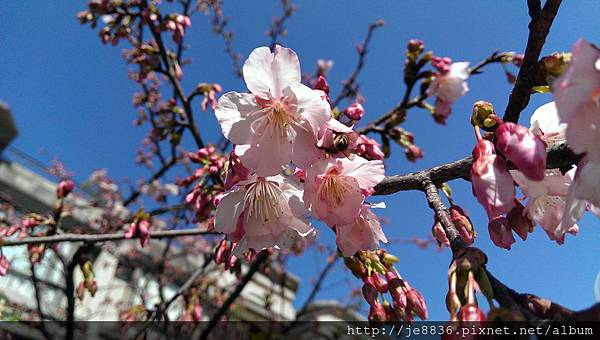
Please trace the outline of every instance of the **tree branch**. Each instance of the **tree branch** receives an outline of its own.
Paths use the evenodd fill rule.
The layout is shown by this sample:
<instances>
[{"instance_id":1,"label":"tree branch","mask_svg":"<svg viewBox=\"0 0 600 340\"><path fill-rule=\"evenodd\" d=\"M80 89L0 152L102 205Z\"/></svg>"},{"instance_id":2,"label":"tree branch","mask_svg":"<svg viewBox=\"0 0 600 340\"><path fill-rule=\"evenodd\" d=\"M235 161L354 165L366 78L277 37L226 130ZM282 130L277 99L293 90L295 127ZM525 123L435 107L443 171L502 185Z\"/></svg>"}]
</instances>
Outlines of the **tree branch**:
<instances>
[{"instance_id":1,"label":"tree branch","mask_svg":"<svg viewBox=\"0 0 600 340\"><path fill-rule=\"evenodd\" d=\"M207 326L202 331L202 333L198 334L199 328L194 332L191 338L195 340L196 339L205 340L221 318L229 309L234 302L239 296L245 287L250 281L254 275L259 269L264 262L266 262L270 254L268 250L263 250L258 255L255 261L253 262L248 271L234 290L223 304L212 317Z\"/></svg>"},{"instance_id":2,"label":"tree branch","mask_svg":"<svg viewBox=\"0 0 600 340\"><path fill-rule=\"evenodd\" d=\"M470 178L470 170L473 158L469 156L453 162L437 166L429 169L403 175L388 176L376 186L374 195L389 195L399 191L418 190L422 190L422 183L425 178L429 178L433 184L437 186L448 181L461 178L467 180ZM554 145L548 152L547 157L547 169L562 169L567 168L575 164L581 159L581 155L577 155L571 151L566 143Z\"/></svg>"},{"instance_id":3,"label":"tree branch","mask_svg":"<svg viewBox=\"0 0 600 340\"><path fill-rule=\"evenodd\" d=\"M0 240L0 246L3 247L15 246L31 244L69 242L83 242L87 244L110 241L129 240L136 240L136 238L127 239L124 233L114 233L112 234L61 234L49 236L28 237L12 240ZM206 231L198 229L181 229L179 230L167 230L150 232L150 238L159 239L163 238L189 236L204 235L215 235L220 233L210 231Z\"/></svg>"},{"instance_id":4,"label":"tree branch","mask_svg":"<svg viewBox=\"0 0 600 340\"><path fill-rule=\"evenodd\" d=\"M529 12L531 19L529 26L529 34L522 65L520 69L502 120L512 122L518 122L519 116L521 112L529 103L533 81L537 71L538 60L551 26L556 15L562 0L547 0L542 10L540 11L540 0L528 0Z\"/></svg>"}]
</instances>

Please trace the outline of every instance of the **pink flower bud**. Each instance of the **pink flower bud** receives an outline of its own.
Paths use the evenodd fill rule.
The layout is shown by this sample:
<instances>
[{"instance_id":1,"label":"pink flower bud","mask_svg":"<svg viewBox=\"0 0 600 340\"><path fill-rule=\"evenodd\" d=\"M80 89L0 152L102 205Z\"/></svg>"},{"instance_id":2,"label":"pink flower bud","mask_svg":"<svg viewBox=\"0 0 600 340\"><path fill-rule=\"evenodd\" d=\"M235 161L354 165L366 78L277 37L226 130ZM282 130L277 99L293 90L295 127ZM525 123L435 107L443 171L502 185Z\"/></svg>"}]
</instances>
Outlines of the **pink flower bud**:
<instances>
[{"instance_id":1,"label":"pink flower bud","mask_svg":"<svg viewBox=\"0 0 600 340\"><path fill-rule=\"evenodd\" d=\"M406 290L406 295L408 307L420 318L423 320L427 320L428 314L427 307L424 299L420 292L405 282Z\"/></svg>"},{"instance_id":2,"label":"pink flower bud","mask_svg":"<svg viewBox=\"0 0 600 340\"><path fill-rule=\"evenodd\" d=\"M330 88L328 83L326 79L323 75L320 75L314 87L314 89L320 90L324 92L328 95L330 91Z\"/></svg>"},{"instance_id":3,"label":"pink flower bud","mask_svg":"<svg viewBox=\"0 0 600 340\"><path fill-rule=\"evenodd\" d=\"M534 135L529 129L517 124L510 122L505 122L498 127L495 132L497 139L496 146L504 155L511 162L529 179L535 181L540 181L544 179L546 166L546 145L539 136Z\"/></svg>"},{"instance_id":4,"label":"pink flower bud","mask_svg":"<svg viewBox=\"0 0 600 340\"><path fill-rule=\"evenodd\" d=\"M386 313L385 309L381 303L377 303L373 305L371 305L368 318L370 322L381 322L386 321Z\"/></svg>"},{"instance_id":5,"label":"pink flower bud","mask_svg":"<svg viewBox=\"0 0 600 340\"><path fill-rule=\"evenodd\" d=\"M378 293L377 289L373 283L372 282L368 282L368 280L365 280L365 282L362 287L362 291L363 295L364 298L367 303L372 306L373 305L379 303L377 299L378 295Z\"/></svg>"},{"instance_id":6,"label":"pink flower bud","mask_svg":"<svg viewBox=\"0 0 600 340\"><path fill-rule=\"evenodd\" d=\"M217 166L213 165L209 167L209 173L214 176L218 174L219 172L219 168Z\"/></svg>"},{"instance_id":7,"label":"pink flower bud","mask_svg":"<svg viewBox=\"0 0 600 340\"><path fill-rule=\"evenodd\" d=\"M85 291L85 288L83 280L82 283L81 281L76 289L76 295L77 297L80 301L83 300L84 295Z\"/></svg>"},{"instance_id":8,"label":"pink flower bud","mask_svg":"<svg viewBox=\"0 0 600 340\"><path fill-rule=\"evenodd\" d=\"M140 244L143 248L144 247L149 243L150 235L150 230L149 230L151 226L150 222L146 219L144 219L139 222L138 227L139 234L140 240Z\"/></svg>"},{"instance_id":9,"label":"pink flower bud","mask_svg":"<svg viewBox=\"0 0 600 340\"><path fill-rule=\"evenodd\" d=\"M200 321L202 318L202 308L200 304L198 303L197 302L194 306L192 315L195 322L196 321Z\"/></svg>"},{"instance_id":10,"label":"pink flower bud","mask_svg":"<svg viewBox=\"0 0 600 340\"><path fill-rule=\"evenodd\" d=\"M442 247L440 246L450 247L450 242L445 232L441 223L437 217L432 227L432 234L436 240L439 246Z\"/></svg>"},{"instance_id":11,"label":"pink flower bud","mask_svg":"<svg viewBox=\"0 0 600 340\"><path fill-rule=\"evenodd\" d=\"M420 52L424 50L424 42L421 40L416 39L412 39L408 41L408 46L407 48L409 52L414 53Z\"/></svg>"},{"instance_id":12,"label":"pink flower bud","mask_svg":"<svg viewBox=\"0 0 600 340\"><path fill-rule=\"evenodd\" d=\"M475 236L475 232L471 220L461 207L453 204L450 208L451 219L454 224L458 230L460 235L463 240L467 245L471 245L473 243Z\"/></svg>"},{"instance_id":13,"label":"pink flower bud","mask_svg":"<svg viewBox=\"0 0 600 340\"><path fill-rule=\"evenodd\" d=\"M516 201L515 203L515 207L507 214L507 218L511 227L524 242L527 238L528 234L529 233L533 232L534 225L530 219L525 215L524 206L520 202Z\"/></svg>"},{"instance_id":14,"label":"pink flower bud","mask_svg":"<svg viewBox=\"0 0 600 340\"><path fill-rule=\"evenodd\" d=\"M410 144L409 146L405 148L405 154L408 160L412 162L414 162L419 159L423 158L423 153L421 149L416 145L414 144Z\"/></svg>"},{"instance_id":15,"label":"pink flower bud","mask_svg":"<svg viewBox=\"0 0 600 340\"><path fill-rule=\"evenodd\" d=\"M516 242L513 235L508 220L504 217L498 217L488 222L488 229L492 242L497 246L509 250L511 249L511 245Z\"/></svg>"},{"instance_id":16,"label":"pink flower bud","mask_svg":"<svg viewBox=\"0 0 600 340\"><path fill-rule=\"evenodd\" d=\"M7 256L1 255L0 256L0 276L5 276L10 266L10 263L6 257Z\"/></svg>"},{"instance_id":17,"label":"pink flower bud","mask_svg":"<svg viewBox=\"0 0 600 340\"><path fill-rule=\"evenodd\" d=\"M460 308L458 314L458 318L460 322L480 322L486 320L486 316L484 312L475 304L467 304Z\"/></svg>"},{"instance_id":18,"label":"pink flower bud","mask_svg":"<svg viewBox=\"0 0 600 340\"><path fill-rule=\"evenodd\" d=\"M124 234L124 237L127 239L131 239L135 233L137 228L137 222L134 221L129 224Z\"/></svg>"},{"instance_id":19,"label":"pink flower bud","mask_svg":"<svg viewBox=\"0 0 600 340\"><path fill-rule=\"evenodd\" d=\"M360 103L355 103L348 107L344 110L344 114L350 119L355 120L359 120L363 117L364 113L364 109Z\"/></svg>"},{"instance_id":20,"label":"pink flower bud","mask_svg":"<svg viewBox=\"0 0 600 340\"><path fill-rule=\"evenodd\" d=\"M402 309L406 308L407 304L407 298L405 290L404 281L398 277L398 275L393 271L387 271L385 274L388 284L388 289L393 300L395 306Z\"/></svg>"},{"instance_id":21,"label":"pink flower bud","mask_svg":"<svg viewBox=\"0 0 600 340\"><path fill-rule=\"evenodd\" d=\"M58 184L56 194L57 194L57 198L63 198L73 191L74 187L74 182L71 180L63 180Z\"/></svg>"},{"instance_id":22,"label":"pink flower bud","mask_svg":"<svg viewBox=\"0 0 600 340\"><path fill-rule=\"evenodd\" d=\"M218 264L224 263L227 260L231 253L231 249L229 246L229 242L224 239L219 242L219 243L216 248L215 253L215 262Z\"/></svg>"},{"instance_id":23,"label":"pink flower bud","mask_svg":"<svg viewBox=\"0 0 600 340\"><path fill-rule=\"evenodd\" d=\"M375 274L372 275L372 281L377 289L380 293L386 293L388 290L388 286L389 288L387 281L383 279L380 275L375 273Z\"/></svg>"}]
</instances>

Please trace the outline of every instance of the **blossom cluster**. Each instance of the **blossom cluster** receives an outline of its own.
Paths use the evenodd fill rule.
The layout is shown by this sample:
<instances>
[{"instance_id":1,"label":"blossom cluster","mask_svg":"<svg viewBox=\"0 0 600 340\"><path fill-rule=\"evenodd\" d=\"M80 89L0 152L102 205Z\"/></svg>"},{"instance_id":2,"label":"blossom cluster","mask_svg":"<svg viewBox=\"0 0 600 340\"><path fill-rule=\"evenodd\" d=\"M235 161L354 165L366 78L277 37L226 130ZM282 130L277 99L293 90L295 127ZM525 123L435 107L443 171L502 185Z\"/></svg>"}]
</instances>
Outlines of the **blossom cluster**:
<instances>
[{"instance_id":1,"label":"blossom cluster","mask_svg":"<svg viewBox=\"0 0 600 340\"><path fill-rule=\"evenodd\" d=\"M249 93L228 92L219 99L215 112L224 136L235 145L231 157L226 181L227 190L220 199L216 210L214 226L217 231L227 234L228 240L236 243L236 254L251 248L257 250L272 247L286 248L298 240L313 234L314 230L308 218L312 217L327 223L336 233L338 247L345 256L353 255L357 251L377 248L380 241L386 242L379 220L371 210L373 206L365 201L374 191L373 187L384 178L383 155L374 142L359 135L348 125L333 118L328 96L328 86L324 78L312 89L302 83L298 57L293 50L276 45L272 52L268 47L256 48L243 65L243 74ZM360 119L364 110L361 105L353 105L344 112L351 120Z\"/></svg>"},{"instance_id":2,"label":"blossom cluster","mask_svg":"<svg viewBox=\"0 0 600 340\"><path fill-rule=\"evenodd\" d=\"M474 160L471 172L474 194L486 210L490 219L489 228L491 239L498 246L509 249L514 241L512 230L524 240L533 229L533 223L539 224L552 240L562 245L566 233L576 234L578 230L577 223L588 210L600 216L600 186L597 173L600 168L600 154L597 141L600 134L598 127L600 123L600 49L584 40L579 40L573 47L571 60L567 67L560 67L560 72L549 73L550 86L556 100L540 107L532 115L529 129L511 122L503 122L494 115L489 103L476 102L472 122L484 128L494 126L496 143L481 137L473 151ZM575 167L564 169L546 169L547 151L565 143L581 158ZM524 207L516 197L515 184L519 186L527 201Z\"/></svg>"}]
</instances>

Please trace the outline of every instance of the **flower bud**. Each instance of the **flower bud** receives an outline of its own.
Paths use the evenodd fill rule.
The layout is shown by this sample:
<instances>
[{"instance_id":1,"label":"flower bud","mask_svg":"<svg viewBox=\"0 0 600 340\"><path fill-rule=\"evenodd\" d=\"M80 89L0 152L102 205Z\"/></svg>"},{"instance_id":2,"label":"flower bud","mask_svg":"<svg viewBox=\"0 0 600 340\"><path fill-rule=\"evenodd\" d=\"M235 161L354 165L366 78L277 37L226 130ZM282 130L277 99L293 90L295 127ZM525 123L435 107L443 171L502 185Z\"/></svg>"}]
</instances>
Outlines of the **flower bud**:
<instances>
[{"instance_id":1,"label":"flower bud","mask_svg":"<svg viewBox=\"0 0 600 340\"><path fill-rule=\"evenodd\" d=\"M395 306L403 309L407 307L407 298L405 290L404 281L398 277L398 275L393 271L387 271L385 274L388 284L388 289L393 300Z\"/></svg>"},{"instance_id":2,"label":"flower bud","mask_svg":"<svg viewBox=\"0 0 600 340\"><path fill-rule=\"evenodd\" d=\"M364 109L360 103L355 103L348 107L344 110L344 113L349 119L354 120L359 120L363 117L364 113Z\"/></svg>"},{"instance_id":3,"label":"flower bud","mask_svg":"<svg viewBox=\"0 0 600 340\"><path fill-rule=\"evenodd\" d=\"M478 101L474 103L472 112L471 121L472 126L478 126L486 130L496 125L496 114L493 106L491 103L484 101Z\"/></svg>"},{"instance_id":4,"label":"flower bud","mask_svg":"<svg viewBox=\"0 0 600 340\"><path fill-rule=\"evenodd\" d=\"M420 292L405 282L406 288L406 295L408 307L420 318L423 320L427 320L428 314L427 307L424 299Z\"/></svg>"},{"instance_id":5,"label":"flower bud","mask_svg":"<svg viewBox=\"0 0 600 340\"><path fill-rule=\"evenodd\" d=\"M504 217L498 217L488 222L488 229L492 242L497 246L509 250L511 249L511 245L516 242L513 235L508 220Z\"/></svg>"},{"instance_id":6,"label":"flower bud","mask_svg":"<svg viewBox=\"0 0 600 340\"><path fill-rule=\"evenodd\" d=\"M368 318L370 323L371 322L381 322L386 321L386 313L385 309L381 303L377 303L373 305L371 305Z\"/></svg>"},{"instance_id":7,"label":"flower bud","mask_svg":"<svg viewBox=\"0 0 600 340\"><path fill-rule=\"evenodd\" d=\"M405 149L405 154L408 160L412 162L414 162L419 159L423 158L423 153L421 149L417 146L414 144L409 144Z\"/></svg>"},{"instance_id":8,"label":"flower bud","mask_svg":"<svg viewBox=\"0 0 600 340\"><path fill-rule=\"evenodd\" d=\"M5 255L0 255L0 276L5 276L10 266L10 263Z\"/></svg>"},{"instance_id":9,"label":"flower bud","mask_svg":"<svg viewBox=\"0 0 600 340\"><path fill-rule=\"evenodd\" d=\"M388 290L388 285L387 281L382 278L379 274L375 273L372 276L372 281L377 289L380 293L386 293Z\"/></svg>"},{"instance_id":10,"label":"flower bud","mask_svg":"<svg viewBox=\"0 0 600 340\"><path fill-rule=\"evenodd\" d=\"M436 217L436 219L432 227L432 234L435 239L440 247L444 246L446 247L450 247L450 242L446 234L440 221Z\"/></svg>"},{"instance_id":11,"label":"flower bud","mask_svg":"<svg viewBox=\"0 0 600 340\"><path fill-rule=\"evenodd\" d=\"M452 205L450 208L450 213L451 219L454 224L458 230L460 235L464 242L468 245L472 244L476 235L471 221L467 214L463 210L462 208L456 205Z\"/></svg>"},{"instance_id":12,"label":"flower bud","mask_svg":"<svg viewBox=\"0 0 600 340\"><path fill-rule=\"evenodd\" d=\"M497 147L504 155L511 162L529 179L533 181L540 181L544 179L546 166L546 145L539 136L534 135L530 130L520 125L510 122L505 122L496 129Z\"/></svg>"},{"instance_id":13,"label":"flower bud","mask_svg":"<svg viewBox=\"0 0 600 340\"><path fill-rule=\"evenodd\" d=\"M330 91L330 88L328 83L326 79L323 75L320 75L317 80L316 85L315 83L314 89L320 90L324 92L324 93L328 95Z\"/></svg>"},{"instance_id":14,"label":"flower bud","mask_svg":"<svg viewBox=\"0 0 600 340\"><path fill-rule=\"evenodd\" d=\"M534 225L530 219L525 215L524 206L520 202L516 201L515 205L507 215L507 218L511 227L524 242L527 238L528 234L529 233L533 232Z\"/></svg>"},{"instance_id":15,"label":"flower bud","mask_svg":"<svg viewBox=\"0 0 600 340\"><path fill-rule=\"evenodd\" d=\"M363 296L366 302L371 306L375 304L379 303L377 299L378 293L377 289L373 283L366 280L365 279L364 285L363 283L362 290Z\"/></svg>"},{"instance_id":16,"label":"flower bud","mask_svg":"<svg viewBox=\"0 0 600 340\"><path fill-rule=\"evenodd\" d=\"M424 49L424 43L422 40L416 39L410 39L408 43L407 48L408 52L417 55L421 53Z\"/></svg>"},{"instance_id":17,"label":"flower bud","mask_svg":"<svg viewBox=\"0 0 600 340\"><path fill-rule=\"evenodd\" d=\"M73 191L74 187L74 182L71 180L62 180L58 185L56 193L58 199L59 198L63 198Z\"/></svg>"},{"instance_id":18,"label":"flower bud","mask_svg":"<svg viewBox=\"0 0 600 340\"><path fill-rule=\"evenodd\" d=\"M138 224L138 230L140 239L140 243L141 247L145 247L149 242L150 236L150 230L149 230L151 226L150 222L146 219L142 219Z\"/></svg>"},{"instance_id":19,"label":"flower bud","mask_svg":"<svg viewBox=\"0 0 600 340\"><path fill-rule=\"evenodd\" d=\"M458 318L460 322L481 322L486 320L486 315L477 305L473 304L467 304L460 308L458 314Z\"/></svg>"},{"instance_id":20,"label":"flower bud","mask_svg":"<svg viewBox=\"0 0 600 340\"><path fill-rule=\"evenodd\" d=\"M76 296L80 301L83 300L84 295L85 291L85 288L84 283L85 282L81 281L76 289Z\"/></svg>"},{"instance_id":21,"label":"flower bud","mask_svg":"<svg viewBox=\"0 0 600 340\"><path fill-rule=\"evenodd\" d=\"M356 257L352 256L353 257L344 257L344 262L347 268L351 270L352 274L356 277L361 279L367 275L367 271L362 261L358 260Z\"/></svg>"}]
</instances>

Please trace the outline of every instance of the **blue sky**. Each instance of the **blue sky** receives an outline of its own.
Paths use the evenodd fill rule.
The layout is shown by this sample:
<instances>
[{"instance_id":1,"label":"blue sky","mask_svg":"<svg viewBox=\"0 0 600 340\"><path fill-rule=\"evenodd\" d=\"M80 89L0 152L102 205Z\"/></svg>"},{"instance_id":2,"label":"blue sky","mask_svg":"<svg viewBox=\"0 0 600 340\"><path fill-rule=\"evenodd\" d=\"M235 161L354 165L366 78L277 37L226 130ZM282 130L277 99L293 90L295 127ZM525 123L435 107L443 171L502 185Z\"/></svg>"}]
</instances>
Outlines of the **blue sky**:
<instances>
[{"instance_id":1,"label":"blue sky","mask_svg":"<svg viewBox=\"0 0 600 340\"><path fill-rule=\"evenodd\" d=\"M101 45L95 30L79 25L74 15L85 6L86 1L9 1L0 2L0 99L10 103L21 132L14 145L48 163L57 155L82 181L95 169L106 168L113 177L136 179L148 172L134 165L135 152L145 131L131 126L136 114L130 99L136 87L127 77L127 67L120 57L124 45L113 47ZM356 63L355 45L363 40L368 24L382 18L387 22L374 36L363 73L359 77L367 111L366 120L376 117L394 106L403 96L402 70L405 44L411 38L424 39L427 49L457 61L479 62L494 50L523 51L526 42L528 18L524 1L430 1L381 1L376 3L337 1L298 1L299 10L288 22L289 35L282 42L298 52L304 72L313 72L316 59L332 59L336 62L329 79L334 95L340 88L340 81L349 75ZM565 245L557 246L539 229L525 242L518 241L510 252L494 247L489 240L483 209L473 199L469 182L451 182L457 202L469 211L480 235L475 244L489 255L489 270L517 291L535 293L576 309L584 308L594 303L593 286L600 267L597 257L600 241L597 218L584 217L579 236L568 238ZM501 111L505 106L511 88L498 65L491 65L484 73L469 80L470 92L457 102L447 126L436 125L425 111L411 110L404 128L415 132L417 144L425 151L425 158L415 164L407 163L398 148L392 149L396 156L386 162L387 174L405 173L461 158L470 153L474 142L468 119L472 103L480 99L489 100ZM451 255L449 251L422 250L412 245L394 244L388 248L401 259L398 268L403 276L423 293L428 303L432 319L447 319L444 301L447 287L446 273ZM222 52L223 42L211 33L209 21L201 15L195 17L187 41L192 48L188 55L192 60L184 79L187 90L199 82L219 82L225 90L245 91L244 83L233 76L229 61ZM592 0L564 2L542 53L567 50L578 37L600 43L600 3ZM224 12L231 17L230 28L235 34L234 47L245 58L252 49L270 43L264 34L272 17L279 15L278 1L225 3ZM389 208L379 213L391 221L383 228L390 239L428 236L433 216L420 192L404 192L384 199ZM302 302L310 289L309 282L323 264L313 252L291 261L291 271L303 279L298 300ZM336 299L345 296L347 273L339 267L327 280L319 298ZM220 133L213 114L195 109L205 140L217 140ZM550 95L535 95L520 120L524 125L535 108L551 100ZM328 229L320 228L323 242L333 245L335 240Z\"/></svg>"}]
</instances>

